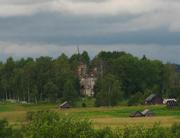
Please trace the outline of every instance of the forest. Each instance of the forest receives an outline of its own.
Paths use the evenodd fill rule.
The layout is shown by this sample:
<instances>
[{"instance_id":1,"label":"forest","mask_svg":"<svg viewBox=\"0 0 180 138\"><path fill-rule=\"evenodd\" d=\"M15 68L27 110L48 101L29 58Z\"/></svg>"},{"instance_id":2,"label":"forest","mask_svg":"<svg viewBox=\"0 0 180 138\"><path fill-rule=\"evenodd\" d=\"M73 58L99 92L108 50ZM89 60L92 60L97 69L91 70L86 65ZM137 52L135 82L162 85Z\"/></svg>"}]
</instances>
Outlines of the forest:
<instances>
[{"instance_id":1,"label":"forest","mask_svg":"<svg viewBox=\"0 0 180 138\"><path fill-rule=\"evenodd\" d=\"M89 53L85 51L80 54L75 54L69 57L67 55L63 54L56 58L48 57L30 58L15 60L11 57L4 62L0 62L0 100L5 101L11 99L19 101L25 101L29 103L48 102L54 102L67 100L72 102L78 98L81 97L79 79L77 73L78 64L82 63L86 64L89 70L95 67L97 68L97 80L94 89L95 93L94 97L96 100L96 106L112 106L116 105L121 101L128 101L129 106L130 105L142 104L144 98L153 93L168 98L173 98L180 99L180 73L178 64L164 63L158 60L150 60L144 55L143 57L139 58L128 53L115 51L113 52L108 52L102 51L93 58L90 58Z\"/></svg>"}]
</instances>

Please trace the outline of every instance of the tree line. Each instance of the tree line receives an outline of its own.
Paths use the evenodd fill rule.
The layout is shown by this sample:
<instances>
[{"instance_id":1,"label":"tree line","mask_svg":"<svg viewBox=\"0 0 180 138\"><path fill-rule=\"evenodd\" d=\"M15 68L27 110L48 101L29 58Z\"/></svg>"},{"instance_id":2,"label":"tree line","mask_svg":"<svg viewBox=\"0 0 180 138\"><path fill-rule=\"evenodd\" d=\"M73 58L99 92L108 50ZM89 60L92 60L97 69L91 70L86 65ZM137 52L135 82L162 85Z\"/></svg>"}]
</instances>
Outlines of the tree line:
<instances>
[{"instance_id":1,"label":"tree line","mask_svg":"<svg viewBox=\"0 0 180 138\"><path fill-rule=\"evenodd\" d=\"M95 88L96 98L96 105L106 105L104 106L111 105L115 105L121 100L128 100L128 105L140 104L144 103L144 99L152 93L166 98L176 98L180 99L180 73L177 68L177 65L171 64L164 64L158 60L152 60L148 59L145 55L141 58L138 58L130 54L123 52L118 52L101 52L92 60L92 64L98 68L98 73L99 73Z\"/></svg>"},{"instance_id":2,"label":"tree line","mask_svg":"<svg viewBox=\"0 0 180 138\"><path fill-rule=\"evenodd\" d=\"M127 100L131 99L132 103L140 103L142 99L152 93L168 97L176 98L180 97L180 74L176 67L178 66L171 64L164 64L160 61L156 60L150 60L143 56L142 58L138 58L130 54L123 52L101 52L91 60L86 50L81 54L75 54L69 57L64 54L61 55L57 58L47 57L40 57L35 59L31 58L23 58L19 60L15 60L11 57L6 60L6 62L0 62L0 99L3 100L14 99L18 101L24 101L38 103L36 102L43 101L54 102L60 99L72 101L76 98L81 96L80 92L80 88L79 79L77 73L78 64L83 63L87 65L89 70L95 67L97 68L97 79L96 84L94 88L96 101L96 105L115 105L121 100Z\"/></svg>"}]
</instances>

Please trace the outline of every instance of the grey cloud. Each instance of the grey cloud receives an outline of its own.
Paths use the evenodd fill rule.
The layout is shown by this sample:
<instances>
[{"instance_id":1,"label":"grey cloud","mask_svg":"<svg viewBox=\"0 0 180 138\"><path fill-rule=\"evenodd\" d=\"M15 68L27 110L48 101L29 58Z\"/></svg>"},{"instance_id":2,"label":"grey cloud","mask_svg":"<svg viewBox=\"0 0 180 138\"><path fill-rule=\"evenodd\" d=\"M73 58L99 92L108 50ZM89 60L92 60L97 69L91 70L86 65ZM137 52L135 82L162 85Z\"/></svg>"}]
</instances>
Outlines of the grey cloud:
<instances>
[{"instance_id":1,"label":"grey cloud","mask_svg":"<svg viewBox=\"0 0 180 138\"><path fill-rule=\"evenodd\" d=\"M82 16L81 20L85 16L92 16L96 18L100 17L114 16L118 17L127 16L131 16L136 17L124 22L112 23L109 30L104 30L104 33L111 32L122 32L142 30L147 30L154 29L159 27L166 26L169 31L178 32L180 31L180 21L178 17L180 11L179 6L180 8L180 2L177 0L132 0L134 1L129 0L123 1L125 0L103 0L99 1L95 0L90 0L86 1L80 0L33 0L30 1L26 0L20 0L8 1L2 0L0 3L0 16L4 17L13 16L29 16L40 13L54 13L66 16L72 16L77 17ZM107 28L108 26L104 26Z\"/></svg>"},{"instance_id":2,"label":"grey cloud","mask_svg":"<svg viewBox=\"0 0 180 138\"><path fill-rule=\"evenodd\" d=\"M57 14L40 14L29 17L18 17L4 18L0 18L0 41L16 41L14 42L22 41L27 43L34 42L40 42L56 44L99 44L117 44L121 43L130 44L152 44L173 45L180 44L180 32L169 32L165 26L157 29L143 30L140 31L138 30L131 32L132 31L122 32L116 30L122 30L123 28L116 26L113 24L125 23L136 17L127 16L121 17L116 16L112 17L111 16L98 18L94 17L84 16L77 16L79 17L61 15Z\"/></svg>"},{"instance_id":3,"label":"grey cloud","mask_svg":"<svg viewBox=\"0 0 180 138\"><path fill-rule=\"evenodd\" d=\"M152 58L162 59L164 61L172 61L180 63L179 59L174 57L178 55L180 44L180 21L179 17L180 9L180 0L125 0L86 0L88 1L80 0L4 0L0 0L0 43L1 47L0 48L3 52L0 56L4 58L11 55L17 57L45 55L52 55L54 56L64 50L66 53L71 54L70 50L74 51L74 47L78 44L87 50L93 55L101 50L124 50L139 56L143 54L147 54ZM93 52L91 46L92 46L94 51Z\"/></svg>"},{"instance_id":4,"label":"grey cloud","mask_svg":"<svg viewBox=\"0 0 180 138\"><path fill-rule=\"evenodd\" d=\"M38 3L42 3L50 1L51 0L12 0L14 1L10 0L0 0L0 3L3 4L29 4Z\"/></svg>"}]
</instances>

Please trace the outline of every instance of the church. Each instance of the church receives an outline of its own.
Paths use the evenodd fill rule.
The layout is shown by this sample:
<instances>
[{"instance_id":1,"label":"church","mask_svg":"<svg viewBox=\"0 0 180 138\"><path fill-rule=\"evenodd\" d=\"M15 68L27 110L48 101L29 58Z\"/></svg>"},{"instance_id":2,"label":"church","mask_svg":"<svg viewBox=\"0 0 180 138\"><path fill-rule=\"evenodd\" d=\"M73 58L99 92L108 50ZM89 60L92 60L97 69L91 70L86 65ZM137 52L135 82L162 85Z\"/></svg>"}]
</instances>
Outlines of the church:
<instances>
[{"instance_id":1,"label":"church","mask_svg":"<svg viewBox=\"0 0 180 138\"><path fill-rule=\"evenodd\" d=\"M94 68L90 71L88 71L87 65L83 63L80 63L79 67L78 65L78 74L80 82L80 91L82 96L86 96L93 97L94 95L94 86L97 79L97 70L98 69Z\"/></svg>"}]
</instances>

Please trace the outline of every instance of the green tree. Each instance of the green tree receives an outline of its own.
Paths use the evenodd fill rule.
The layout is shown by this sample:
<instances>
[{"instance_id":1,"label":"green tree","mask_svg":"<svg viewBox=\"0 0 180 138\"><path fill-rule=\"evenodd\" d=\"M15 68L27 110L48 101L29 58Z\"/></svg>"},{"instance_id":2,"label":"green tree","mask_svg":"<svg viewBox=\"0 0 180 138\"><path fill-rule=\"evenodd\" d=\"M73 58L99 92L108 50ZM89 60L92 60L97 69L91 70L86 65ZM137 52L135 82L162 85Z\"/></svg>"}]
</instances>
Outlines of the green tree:
<instances>
[{"instance_id":1,"label":"green tree","mask_svg":"<svg viewBox=\"0 0 180 138\"><path fill-rule=\"evenodd\" d=\"M128 105L130 106L137 105L144 104L144 99L145 99L144 95L140 92L138 92L132 96L131 97L130 99L129 97Z\"/></svg>"},{"instance_id":2,"label":"green tree","mask_svg":"<svg viewBox=\"0 0 180 138\"><path fill-rule=\"evenodd\" d=\"M35 70L36 76L35 80L36 82L39 95L39 100L42 100L40 101L44 100L44 99L47 95L44 91L44 86L50 79L51 78L53 77L53 65L52 58L50 57L39 57L41 58L37 58L36 61Z\"/></svg>"},{"instance_id":3,"label":"green tree","mask_svg":"<svg viewBox=\"0 0 180 138\"><path fill-rule=\"evenodd\" d=\"M47 95L47 97L49 100L49 102L56 102L57 98L58 91L58 87L51 81L48 82L48 83L44 85L44 90Z\"/></svg>"},{"instance_id":4,"label":"green tree","mask_svg":"<svg viewBox=\"0 0 180 138\"><path fill-rule=\"evenodd\" d=\"M81 55L81 62L82 62L88 65L90 64L90 58L87 52L88 51L83 51L83 53Z\"/></svg>"},{"instance_id":5,"label":"green tree","mask_svg":"<svg viewBox=\"0 0 180 138\"><path fill-rule=\"evenodd\" d=\"M70 79L66 81L64 87L64 91L63 95L64 99L69 101L73 102L73 99L74 101L76 97L77 99L78 93L76 87L76 86L75 82L71 79Z\"/></svg>"},{"instance_id":6,"label":"green tree","mask_svg":"<svg viewBox=\"0 0 180 138\"><path fill-rule=\"evenodd\" d=\"M121 84L119 80L117 80L115 76L108 74L110 75L105 76L101 81L100 79L101 83L100 90L97 94L96 97L96 105L99 106L113 106L117 104L120 99L122 99L122 95Z\"/></svg>"}]
</instances>

